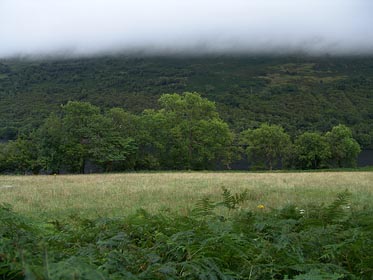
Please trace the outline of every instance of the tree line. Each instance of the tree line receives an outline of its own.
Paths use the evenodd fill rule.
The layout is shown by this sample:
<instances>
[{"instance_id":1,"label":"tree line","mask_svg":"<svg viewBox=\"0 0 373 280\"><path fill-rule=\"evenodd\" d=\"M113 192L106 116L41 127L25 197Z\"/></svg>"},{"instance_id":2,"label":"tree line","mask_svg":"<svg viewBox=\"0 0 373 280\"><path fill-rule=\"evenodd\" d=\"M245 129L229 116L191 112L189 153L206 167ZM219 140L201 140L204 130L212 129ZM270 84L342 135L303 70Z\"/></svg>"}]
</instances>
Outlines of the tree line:
<instances>
[{"instance_id":1,"label":"tree line","mask_svg":"<svg viewBox=\"0 0 373 280\"><path fill-rule=\"evenodd\" d=\"M314 169L332 167L350 167L355 166L360 147L349 128L340 124L324 134L316 132L305 132L292 139L281 126L264 123L254 129L249 129L236 133L220 118L215 103L194 92L186 92L182 94L163 94L159 99L159 109L148 109L139 114L130 113L120 108L113 108L104 112L98 107L87 102L71 101L61 107L59 111L50 115L39 128L26 135L18 135L16 140L0 144L0 172L61 173L59 172L83 173L88 162L98 167L103 171L146 170L215 170L219 165L229 169L232 161L247 157L252 169L298 168L303 169Z\"/></svg>"}]
</instances>

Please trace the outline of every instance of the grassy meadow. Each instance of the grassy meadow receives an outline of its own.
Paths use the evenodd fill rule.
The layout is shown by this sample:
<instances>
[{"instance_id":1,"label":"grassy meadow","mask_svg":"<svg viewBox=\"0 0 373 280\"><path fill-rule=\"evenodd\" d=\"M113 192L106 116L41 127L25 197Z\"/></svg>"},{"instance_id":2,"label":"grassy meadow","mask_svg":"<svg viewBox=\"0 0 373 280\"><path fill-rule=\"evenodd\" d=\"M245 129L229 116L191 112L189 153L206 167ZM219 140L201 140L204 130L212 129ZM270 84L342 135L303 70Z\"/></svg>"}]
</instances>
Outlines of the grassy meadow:
<instances>
[{"instance_id":1,"label":"grassy meadow","mask_svg":"<svg viewBox=\"0 0 373 280\"><path fill-rule=\"evenodd\" d=\"M373 172L306 172L302 173L194 172L159 172L154 173L99 174L91 175L7 176L0 176L0 279L79 279L83 280L102 279L108 280L183 279L259 280L266 279L292 280L318 279L322 280L373 279L373 245L372 230Z\"/></svg>"},{"instance_id":2,"label":"grassy meadow","mask_svg":"<svg viewBox=\"0 0 373 280\"><path fill-rule=\"evenodd\" d=\"M0 176L0 203L6 203L11 205L15 211L29 216L46 218L51 216L60 218L74 213L86 217L93 218L99 216L121 216L134 213L137 209L142 208L151 213L170 210L179 214L187 214L199 199L206 197L216 200L221 198L222 187L226 187L233 193L241 192L247 189L249 193L249 199L244 203L243 208L256 209L257 205L262 204L269 208L280 208L290 204L294 204L300 207L304 207L308 204L327 204L334 200L337 194L347 190L352 193L351 202L353 207L361 209L371 207L373 199L373 172L330 172L264 173L229 172L160 172L158 173L132 173L116 174L25 176Z\"/></svg>"}]
</instances>

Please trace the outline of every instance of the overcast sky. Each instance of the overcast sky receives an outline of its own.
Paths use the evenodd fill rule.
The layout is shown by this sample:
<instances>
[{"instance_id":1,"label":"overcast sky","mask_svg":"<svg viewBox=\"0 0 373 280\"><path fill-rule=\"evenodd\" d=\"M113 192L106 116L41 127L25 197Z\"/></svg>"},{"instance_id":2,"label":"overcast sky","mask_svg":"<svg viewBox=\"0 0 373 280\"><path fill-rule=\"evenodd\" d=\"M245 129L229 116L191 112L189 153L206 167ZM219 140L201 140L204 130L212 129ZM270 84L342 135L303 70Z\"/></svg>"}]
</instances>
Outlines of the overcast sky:
<instances>
[{"instance_id":1,"label":"overcast sky","mask_svg":"<svg viewBox=\"0 0 373 280\"><path fill-rule=\"evenodd\" d=\"M215 53L290 53L301 52L311 54L373 54L373 0L0 0L0 58L15 56L72 54L77 55L90 55L114 52L126 52L143 51L151 54L166 53L185 53L196 54Z\"/></svg>"}]
</instances>

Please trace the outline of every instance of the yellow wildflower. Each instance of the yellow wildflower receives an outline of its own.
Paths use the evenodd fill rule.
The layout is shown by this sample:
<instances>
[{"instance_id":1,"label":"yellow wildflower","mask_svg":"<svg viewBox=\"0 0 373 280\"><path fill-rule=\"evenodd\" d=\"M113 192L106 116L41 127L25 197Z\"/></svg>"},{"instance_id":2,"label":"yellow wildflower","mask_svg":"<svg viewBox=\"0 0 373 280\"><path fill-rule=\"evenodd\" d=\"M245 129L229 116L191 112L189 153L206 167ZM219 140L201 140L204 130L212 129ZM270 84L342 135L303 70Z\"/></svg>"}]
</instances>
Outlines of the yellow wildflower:
<instances>
[{"instance_id":1,"label":"yellow wildflower","mask_svg":"<svg viewBox=\"0 0 373 280\"><path fill-rule=\"evenodd\" d=\"M262 209L266 208L265 207L263 204L259 204L257 207L257 208Z\"/></svg>"}]
</instances>

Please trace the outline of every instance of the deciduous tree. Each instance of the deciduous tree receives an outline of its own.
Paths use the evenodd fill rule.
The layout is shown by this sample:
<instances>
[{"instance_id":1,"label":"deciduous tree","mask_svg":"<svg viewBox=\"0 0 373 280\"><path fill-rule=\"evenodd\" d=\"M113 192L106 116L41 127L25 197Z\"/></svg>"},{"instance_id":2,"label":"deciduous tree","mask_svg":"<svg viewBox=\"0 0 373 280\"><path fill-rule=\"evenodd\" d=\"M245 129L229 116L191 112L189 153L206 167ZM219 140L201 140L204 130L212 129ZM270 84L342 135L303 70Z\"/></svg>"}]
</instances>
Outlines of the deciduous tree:
<instances>
[{"instance_id":1,"label":"deciduous tree","mask_svg":"<svg viewBox=\"0 0 373 280\"><path fill-rule=\"evenodd\" d=\"M50 116L39 131L40 139L40 154L46 170L54 172L58 172L61 168L65 168L69 171L84 173L85 163L89 160L101 165L107 170L111 170L114 163L118 163L127 160L130 155L134 153L136 146L132 138L122 136L120 132L116 129L112 119L101 114L99 108L85 102L78 102L68 102L62 109L62 114L60 118L54 115Z\"/></svg>"},{"instance_id":2,"label":"deciduous tree","mask_svg":"<svg viewBox=\"0 0 373 280\"><path fill-rule=\"evenodd\" d=\"M340 125L333 127L331 131L326 133L326 138L330 146L331 152L331 158L334 164L335 164L339 167L347 167L356 166L357 158L361 150L360 146L357 142L353 137L350 129L344 125L340 124Z\"/></svg>"},{"instance_id":3,"label":"deciduous tree","mask_svg":"<svg viewBox=\"0 0 373 280\"><path fill-rule=\"evenodd\" d=\"M291 143L289 135L287 134L281 126L275 125L263 124L258 128L253 130L249 129L245 131L241 134L241 142L246 148L246 153L250 161L256 164L262 164L270 170L271 170L277 165L279 160L283 159L288 153Z\"/></svg>"},{"instance_id":4,"label":"deciduous tree","mask_svg":"<svg viewBox=\"0 0 373 280\"><path fill-rule=\"evenodd\" d=\"M220 119L214 102L201 97L198 93L187 92L181 95L177 94L166 94L162 95L159 101L161 109L158 113L164 118L168 131L167 143L163 143L167 148L169 157L172 161L171 168L186 169L207 169L223 158L227 158L233 139L233 135L230 131L228 126L224 121Z\"/></svg>"},{"instance_id":5,"label":"deciduous tree","mask_svg":"<svg viewBox=\"0 0 373 280\"><path fill-rule=\"evenodd\" d=\"M316 169L321 167L326 164L331 155L330 147L325 137L317 133L310 132L306 132L297 137L294 144L294 148L296 161L297 166L304 169L310 169L308 168Z\"/></svg>"}]
</instances>

